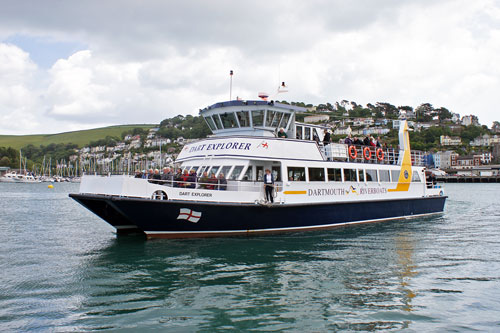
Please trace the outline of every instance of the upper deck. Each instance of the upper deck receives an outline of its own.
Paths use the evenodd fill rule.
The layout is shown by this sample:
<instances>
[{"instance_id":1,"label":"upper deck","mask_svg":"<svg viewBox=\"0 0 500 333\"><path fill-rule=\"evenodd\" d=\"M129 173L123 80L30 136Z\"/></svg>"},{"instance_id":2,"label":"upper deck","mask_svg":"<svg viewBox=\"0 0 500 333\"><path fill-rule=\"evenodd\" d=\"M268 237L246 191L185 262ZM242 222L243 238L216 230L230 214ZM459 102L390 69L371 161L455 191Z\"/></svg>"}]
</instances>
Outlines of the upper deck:
<instances>
[{"instance_id":1,"label":"upper deck","mask_svg":"<svg viewBox=\"0 0 500 333\"><path fill-rule=\"evenodd\" d=\"M236 100L217 103L200 110L200 115L203 116L214 137L191 144L186 145L178 157L179 162L196 157L200 158L229 157L245 157L253 159L269 159L278 160L285 159L319 161L333 161L386 164L400 164L401 151L399 149L385 148L380 151L376 147L358 146L351 148L346 144L333 143L326 145L322 144L325 126L300 123L296 122L295 112L306 112L306 108L270 101L243 101ZM424 166L424 154L419 151L411 151L412 166ZM276 138L280 128L283 128L288 138Z\"/></svg>"}]
</instances>

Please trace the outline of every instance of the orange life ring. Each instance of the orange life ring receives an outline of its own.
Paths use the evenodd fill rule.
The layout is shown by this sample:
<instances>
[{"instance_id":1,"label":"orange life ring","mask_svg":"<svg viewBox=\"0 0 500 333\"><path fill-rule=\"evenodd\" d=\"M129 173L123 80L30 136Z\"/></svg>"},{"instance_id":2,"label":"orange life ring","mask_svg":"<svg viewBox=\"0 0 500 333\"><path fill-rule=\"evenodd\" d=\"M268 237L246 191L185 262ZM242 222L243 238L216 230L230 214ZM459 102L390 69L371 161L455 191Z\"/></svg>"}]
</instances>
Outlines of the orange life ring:
<instances>
[{"instance_id":1,"label":"orange life ring","mask_svg":"<svg viewBox=\"0 0 500 333\"><path fill-rule=\"evenodd\" d=\"M372 155L371 151L369 147L365 147L363 150L363 158L364 156L365 160L369 160L371 159L371 155Z\"/></svg>"},{"instance_id":2,"label":"orange life ring","mask_svg":"<svg viewBox=\"0 0 500 333\"><path fill-rule=\"evenodd\" d=\"M380 161L382 161L384 158L384 153L382 149L380 148L378 148L376 152L377 159Z\"/></svg>"},{"instance_id":3,"label":"orange life ring","mask_svg":"<svg viewBox=\"0 0 500 333\"><path fill-rule=\"evenodd\" d=\"M348 150L349 156L352 159L356 159L357 155L357 151L355 146L351 145Z\"/></svg>"}]
</instances>

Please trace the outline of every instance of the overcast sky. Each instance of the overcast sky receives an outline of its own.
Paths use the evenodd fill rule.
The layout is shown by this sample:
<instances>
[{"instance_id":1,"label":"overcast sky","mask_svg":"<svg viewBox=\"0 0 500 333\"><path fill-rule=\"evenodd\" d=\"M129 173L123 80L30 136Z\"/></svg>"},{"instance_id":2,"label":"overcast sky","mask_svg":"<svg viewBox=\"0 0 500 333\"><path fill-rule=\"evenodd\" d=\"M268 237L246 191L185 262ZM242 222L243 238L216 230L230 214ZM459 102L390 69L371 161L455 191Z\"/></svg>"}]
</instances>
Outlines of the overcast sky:
<instances>
[{"instance_id":1,"label":"overcast sky","mask_svg":"<svg viewBox=\"0 0 500 333\"><path fill-rule=\"evenodd\" d=\"M277 98L314 104L347 100L361 104L381 102L415 107L425 102L457 113L478 115L480 123L491 127L492 122L500 119L500 0L400 0L248 1L135 1L130 0L100 1L3 1L0 13L0 134L53 133L119 124L155 123L178 114L198 114L198 109L229 98L229 70L234 70L232 98L256 99L259 92L275 93L281 79L287 83L290 92Z\"/></svg>"}]
</instances>

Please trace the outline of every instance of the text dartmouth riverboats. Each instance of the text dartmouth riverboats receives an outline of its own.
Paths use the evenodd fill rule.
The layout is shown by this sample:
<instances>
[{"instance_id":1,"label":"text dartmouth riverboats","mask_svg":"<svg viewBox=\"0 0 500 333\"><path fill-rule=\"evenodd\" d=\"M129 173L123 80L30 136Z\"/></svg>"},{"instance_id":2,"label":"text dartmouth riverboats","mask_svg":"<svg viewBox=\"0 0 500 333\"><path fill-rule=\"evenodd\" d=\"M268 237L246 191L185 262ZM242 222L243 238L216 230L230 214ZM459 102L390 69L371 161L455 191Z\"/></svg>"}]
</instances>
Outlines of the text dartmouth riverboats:
<instances>
[{"instance_id":1,"label":"text dartmouth riverboats","mask_svg":"<svg viewBox=\"0 0 500 333\"><path fill-rule=\"evenodd\" d=\"M190 179L168 174L164 180L149 180L127 175L100 176L87 174L82 177L79 193L69 195L116 228L118 232L141 231L149 238L203 237L320 229L342 225L442 213L446 199L442 186L426 182L422 153L411 151L406 120L401 123L399 135L400 150L332 143L323 145L324 129L320 126L299 123L295 121L295 113L306 109L281 103L262 101L230 101L215 104L200 111L213 133L212 137L185 145L176 160L176 168L191 174ZM266 202L264 179L272 183L273 203ZM286 135L278 134L280 127Z\"/></svg>"}]
</instances>

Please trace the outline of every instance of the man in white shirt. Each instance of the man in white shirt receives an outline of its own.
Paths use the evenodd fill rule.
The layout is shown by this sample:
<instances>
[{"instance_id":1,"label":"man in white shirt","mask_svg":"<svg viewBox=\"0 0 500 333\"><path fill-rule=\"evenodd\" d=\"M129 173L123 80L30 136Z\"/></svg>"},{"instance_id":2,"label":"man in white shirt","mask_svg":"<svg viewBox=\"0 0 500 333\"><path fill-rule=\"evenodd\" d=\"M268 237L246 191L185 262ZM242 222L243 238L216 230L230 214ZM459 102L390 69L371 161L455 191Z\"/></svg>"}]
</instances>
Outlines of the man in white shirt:
<instances>
[{"instance_id":1,"label":"man in white shirt","mask_svg":"<svg viewBox=\"0 0 500 333\"><path fill-rule=\"evenodd\" d=\"M264 180L264 184L266 197L266 201L269 202L273 203L273 197L274 181L274 177L269 169L265 170Z\"/></svg>"}]
</instances>

